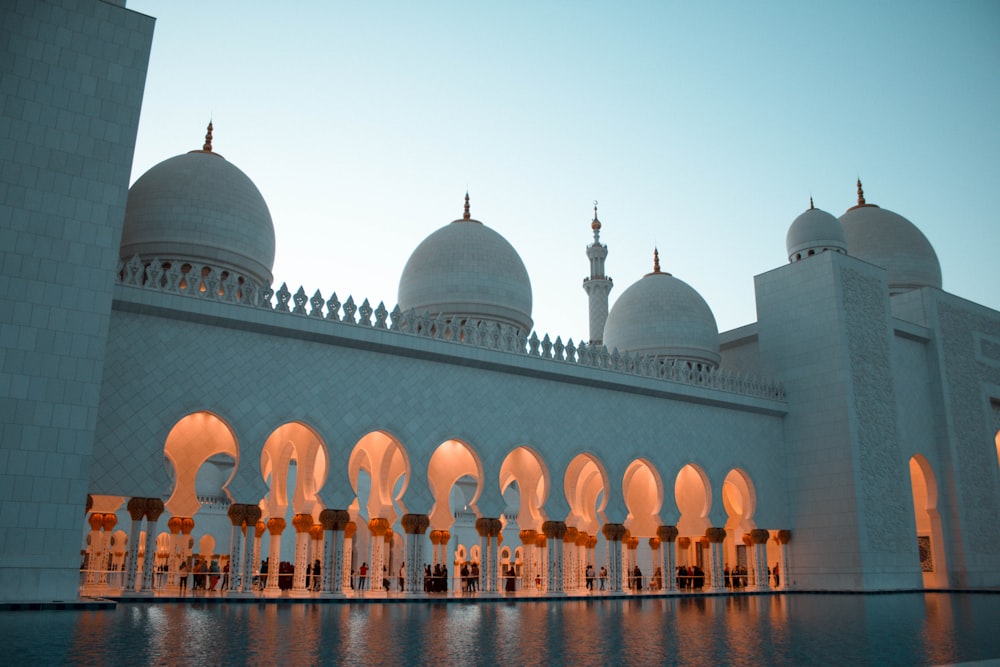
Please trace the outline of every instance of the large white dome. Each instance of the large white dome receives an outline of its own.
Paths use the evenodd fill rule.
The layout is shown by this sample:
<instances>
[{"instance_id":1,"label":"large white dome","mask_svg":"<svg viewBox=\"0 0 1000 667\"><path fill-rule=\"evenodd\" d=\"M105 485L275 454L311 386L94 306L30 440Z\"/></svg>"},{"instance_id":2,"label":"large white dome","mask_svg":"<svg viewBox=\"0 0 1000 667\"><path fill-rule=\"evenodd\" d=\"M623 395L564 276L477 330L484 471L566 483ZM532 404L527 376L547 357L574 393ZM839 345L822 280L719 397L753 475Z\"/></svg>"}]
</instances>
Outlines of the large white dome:
<instances>
[{"instance_id":1,"label":"large white dome","mask_svg":"<svg viewBox=\"0 0 1000 667\"><path fill-rule=\"evenodd\" d=\"M119 256L126 260L138 254L144 262L157 258L166 263L178 262L213 267L234 272L264 285L271 284L275 247L274 228L268 208L259 190L244 173L211 149L210 133L204 150L194 151L168 159L154 166L134 183L129 192Z\"/></svg>"},{"instance_id":2,"label":"large white dome","mask_svg":"<svg viewBox=\"0 0 1000 667\"><path fill-rule=\"evenodd\" d=\"M419 315L428 312L431 316L454 320L495 322L514 326L526 333L532 331L532 292L528 273L518 253L501 235L470 216L467 195L465 216L437 230L420 243L411 255L403 270L398 289L398 306L404 313L412 309Z\"/></svg>"},{"instance_id":3,"label":"large white dome","mask_svg":"<svg viewBox=\"0 0 1000 667\"><path fill-rule=\"evenodd\" d=\"M653 271L632 285L617 299L608 316L604 331L604 344L608 349L664 359L676 359L703 363L715 368L720 361L718 328L712 311L698 292L685 282L659 270L658 261Z\"/></svg>"},{"instance_id":4,"label":"large white dome","mask_svg":"<svg viewBox=\"0 0 1000 667\"><path fill-rule=\"evenodd\" d=\"M858 205L849 209L840 217L846 236L849 255L887 269L890 295L928 286L942 289L942 279L940 265L933 247L921 231L907 219L891 211L866 203L860 181L858 181Z\"/></svg>"},{"instance_id":5,"label":"large white dome","mask_svg":"<svg viewBox=\"0 0 1000 667\"><path fill-rule=\"evenodd\" d=\"M790 263L794 262L824 251L847 252L847 243L845 233L841 222L831 214L825 211L815 208L810 197L810 208L798 216L789 227L786 237L786 247Z\"/></svg>"}]
</instances>

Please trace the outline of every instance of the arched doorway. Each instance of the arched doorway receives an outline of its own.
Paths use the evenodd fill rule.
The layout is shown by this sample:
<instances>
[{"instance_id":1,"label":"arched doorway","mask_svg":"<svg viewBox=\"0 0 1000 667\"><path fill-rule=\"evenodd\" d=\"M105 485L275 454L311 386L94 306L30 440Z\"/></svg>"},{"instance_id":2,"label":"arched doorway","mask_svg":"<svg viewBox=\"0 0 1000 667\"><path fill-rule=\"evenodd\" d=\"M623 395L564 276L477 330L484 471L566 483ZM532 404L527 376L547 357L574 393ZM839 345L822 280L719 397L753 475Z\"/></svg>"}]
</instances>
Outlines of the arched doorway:
<instances>
[{"instance_id":1,"label":"arched doorway","mask_svg":"<svg viewBox=\"0 0 1000 667\"><path fill-rule=\"evenodd\" d=\"M919 554L924 586L928 588L943 588L948 586L948 581L941 518L937 508L938 495L936 478L928 461L924 456L917 454L910 458L909 465Z\"/></svg>"}]
</instances>

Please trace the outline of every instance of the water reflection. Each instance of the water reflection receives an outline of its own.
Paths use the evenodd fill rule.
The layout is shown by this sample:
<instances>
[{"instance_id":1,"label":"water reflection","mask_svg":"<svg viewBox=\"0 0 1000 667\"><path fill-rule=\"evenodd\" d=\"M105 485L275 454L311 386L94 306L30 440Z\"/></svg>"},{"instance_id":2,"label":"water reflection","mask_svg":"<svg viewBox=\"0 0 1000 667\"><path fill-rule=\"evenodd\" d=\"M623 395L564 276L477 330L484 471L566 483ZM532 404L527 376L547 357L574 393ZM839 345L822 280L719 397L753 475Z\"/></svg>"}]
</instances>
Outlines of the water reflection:
<instances>
[{"instance_id":1,"label":"water reflection","mask_svg":"<svg viewBox=\"0 0 1000 667\"><path fill-rule=\"evenodd\" d=\"M459 664L518 665L667 664L692 665L743 664L938 664L1000 658L1000 635L993 626L1000 613L1000 594L817 595L604 599L570 600L558 603L541 602L358 604L122 604L114 611L0 612L7 657L16 656L21 664L246 665L448 665Z\"/></svg>"}]
</instances>

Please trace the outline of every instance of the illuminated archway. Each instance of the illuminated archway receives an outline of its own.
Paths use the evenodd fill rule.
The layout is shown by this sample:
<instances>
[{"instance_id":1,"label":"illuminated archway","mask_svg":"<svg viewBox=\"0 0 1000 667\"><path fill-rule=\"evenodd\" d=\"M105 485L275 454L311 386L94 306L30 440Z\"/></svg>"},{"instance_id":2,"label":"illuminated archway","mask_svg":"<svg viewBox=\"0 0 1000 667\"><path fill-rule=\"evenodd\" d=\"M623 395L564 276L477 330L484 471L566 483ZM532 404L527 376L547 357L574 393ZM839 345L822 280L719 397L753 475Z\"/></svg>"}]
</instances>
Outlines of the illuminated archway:
<instances>
[{"instance_id":1,"label":"illuminated archway","mask_svg":"<svg viewBox=\"0 0 1000 667\"><path fill-rule=\"evenodd\" d=\"M694 464L687 464L681 468L676 477L674 488L675 499L680 515L677 526L680 539L677 540L678 556L678 565L698 565L704 569L707 559L703 556L704 538L706 529L712 526L708 517L711 506L711 487L707 476L703 470Z\"/></svg>"},{"instance_id":2,"label":"illuminated archway","mask_svg":"<svg viewBox=\"0 0 1000 667\"><path fill-rule=\"evenodd\" d=\"M948 586L948 581L941 518L937 508L938 495L936 479L929 463L924 456L917 454L910 458L909 466L917 535L917 546L919 551L921 568L924 586L930 588L942 588Z\"/></svg>"},{"instance_id":3,"label":"illuminated archway","mask_svg":"<svg viewBox=\"0 0 1000 667\"><path fill-rule=\"evenodd\" d=\"M194 517L202 505L197 492L198 470L210 459L227 462L231 461L231 467L220 488L229 501L233 500L225 489L234 474L239 460L239 448L235 437L230 427L216 415L206 411L201 411L189 415L178 421L168 434L164 447L164 456L174 483L171 495L165 504L170 516Z\"/></svg>"},{"instance_id":4,"label":"illuminated archway","mask_svg":"<svg viewBox=\"0 0 1000 667\"><path fill-rule=\"evenodd\" d=\"M548 494L549 484L548 473L538 453L528 447L520 446L511 451L504 460L501 466L499 478L500 490L510 507L516 502L518 528L524 530L540 530L543 519L541 507ZM512 497L515 492L517 497Z\"/></svg>"},{"instance_id":5,"label":"illuminated archway","mask_svg":"<svg viewBox=\"0 0 1000 667\"><path fill-rule=\"evenodd\" d=\"M460 493L455 494L454 503L461 503L461 511L473 511L478 515L475 504L482 490L483 478L481 461L469 445L461 441L452 439L444 442L431 455L428 466L428 481L434 503L429 516L431 527L438 530L449 530L455 520L454 513L460 507L453 507L453 491L461 479L468 478L461 483Z\"/></svg>"},{"instance_id":6,"label":"illuminated archway","mask_svg":"<svg viewBox=\"0 0 1000 667\"><path fill-rule=\"evenodd\" d=\"M603 466L596 457L586 452L576 456L567 467L564 479L565 492L571 510L566 520L567 525L574 527L591 535L596 535L600 533L603 511L607 504L607 491L609 487L607 473ZM560 516L549 518L559 520Z\"/></svg>"},{"instance_id":7,"label":"illuminated archway","mask_svg":"<svg viewBox=\"0 0 1000 667\"><path fill-rule=\"evenodd\" d=\"M633 537L654 537L661 522L659 514L663 501L663 486L660 476L653 466L644 459L637 459L629 465L623 478L623 495L626 506L629 511L625 524Z\"/></svg>"}]
</instances>

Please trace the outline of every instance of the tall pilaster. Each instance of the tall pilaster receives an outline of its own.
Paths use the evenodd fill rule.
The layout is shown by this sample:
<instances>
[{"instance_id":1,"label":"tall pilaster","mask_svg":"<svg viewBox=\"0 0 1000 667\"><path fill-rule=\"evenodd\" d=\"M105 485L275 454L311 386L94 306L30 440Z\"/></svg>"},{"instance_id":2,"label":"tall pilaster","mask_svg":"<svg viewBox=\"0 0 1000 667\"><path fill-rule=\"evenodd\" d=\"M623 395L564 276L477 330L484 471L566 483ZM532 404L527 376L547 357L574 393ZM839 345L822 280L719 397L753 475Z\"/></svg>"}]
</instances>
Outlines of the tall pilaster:
<instances>
[{"instance_id":1,"label":"tall pilaster","mask_svg":"<svg viewBox=\"0 0 1000 667\"><path fill-rule=\"evenodd\" d=\"M583 286L589 297L589 323L590 345L603 345L603 333L608 314L609 293L613 287L612 279L605 274L605 262L608 252L608 247L600 243L600 234L601 224L597 215L597 207L595 201L594 212L594 218L591 225L594 237L593 243L587 246L587 255L590 262L590 276L584 279Z\"/></svg>"}]
</instances>

